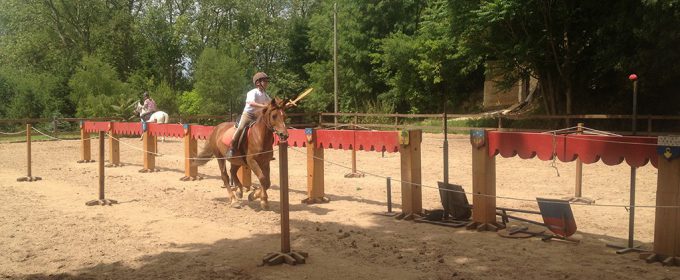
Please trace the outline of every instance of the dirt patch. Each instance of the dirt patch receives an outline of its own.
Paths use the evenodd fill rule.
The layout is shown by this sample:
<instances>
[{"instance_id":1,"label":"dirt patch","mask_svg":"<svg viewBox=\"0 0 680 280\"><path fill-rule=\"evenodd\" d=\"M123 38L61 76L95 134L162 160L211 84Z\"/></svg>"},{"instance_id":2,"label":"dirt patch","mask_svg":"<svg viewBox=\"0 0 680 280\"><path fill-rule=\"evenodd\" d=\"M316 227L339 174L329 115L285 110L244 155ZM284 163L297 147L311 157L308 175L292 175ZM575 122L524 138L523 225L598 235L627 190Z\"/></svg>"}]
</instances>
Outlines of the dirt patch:
<instances>
[{"instance_id":1,"label":"dirt patch","mask_svg":"<svg viewBox=\"0 0 680 280\"><path fill-rule=\"evenodd\" d=\"M369 174L362 178L344 178L350 171L342 166L351 166L351 154L347 151L326 150L325 189L331 203L308 206L300 203L306 193L306 148L289 149L292 248L310 253L307 264L296 266L258 267L265 254L280 250L279 189L275 186L269 193L271 211L261 211L257 202L246 203L241 209L229 208L215 160L198 170L207 179L183 183L183 144L177 140L159 144L159 151L165 155L156 159L160 173L138 173L142 162L141 141L126 138L120 148L123 167L106 169L106 197L120 201L119 205L87 207L84 203L98 197L97 163L78 164L80 145L78 141L42 142L33 144L33 175L42 177L41 182L17 183L16 178L26 175L25 143L0 143L0 270L0 278L61 279L136 279L140 278L181 279L526 279L673 279L680 274L680 268L645 263L635 254L618 255L604 245L608 243L625 244L628 231L628 214L623 207L572 206L582 243L543 242L538 239L504 239L494 233L470 231L396 220L372 214L386 210L385 177L400 178L399 155L373 152L357 152L357 168ZM556 169L550 167L550 162L497 157L497 192L498 196L533 199L537 197L561 198L574 194L574 163L557 162ZM609 166L599 163L583 166L583 194L601 204L627 205L630 167L626 165ZM441 208L436 182L442 180L442 135L425 133L422 152L423 204L426 209ZM450 181L471 190L471 149L468 137L449 138ZM643 205L655 205L657 170L648 164L637 171L637 203ZM654 209L639 209L636 213L635 238L649 249L653 238ZM498 199L498 206L537 210L537 203L504 199ZM396 210L401 199L399 183L392 182ZM278 184L278 160L272 163L272 183ZM93 141L93 158L97 158L97 143Z\"/></svg>"}]
</instances>

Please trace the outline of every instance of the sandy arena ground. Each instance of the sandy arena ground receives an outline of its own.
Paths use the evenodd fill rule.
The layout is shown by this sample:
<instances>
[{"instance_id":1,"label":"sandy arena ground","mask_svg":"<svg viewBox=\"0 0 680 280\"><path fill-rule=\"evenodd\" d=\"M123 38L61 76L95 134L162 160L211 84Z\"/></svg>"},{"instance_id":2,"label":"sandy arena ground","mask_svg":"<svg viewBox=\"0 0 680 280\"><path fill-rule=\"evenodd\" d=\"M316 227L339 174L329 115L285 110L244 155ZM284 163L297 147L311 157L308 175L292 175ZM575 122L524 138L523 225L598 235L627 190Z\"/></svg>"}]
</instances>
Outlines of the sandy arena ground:
<instances>
[{"instance_id":1,"label":"sandy arena ground","mask_svg":"<svg viewBox=\"0 0 680 280\"><path fill-rule=\"evenodd\" d=\"M385 177L400 178L399 153L357 152L357 169L376 175L349 179L343 176L350 170L327 163L325 169L326 194L332 200L329 204L306 205L299 203L306 195L306 148L290 148L291 248L310 254L305 265L259 266L265 254L280 250L279 175L278 160L272 162L272 181L275 186L269 192L271 210L261 211L258 202L247 203L241 209L229 208L215 160L198 170L207 178L201 181L183 182L178 180L183 174L183 143L177 139L159 144L159 151L165 155L156 159L161 172L149 174L138 173L142 162L141 142L137 139L125 139L121 145L121 159L126 166L106 169L106 197L120 201L119 205L87 207L84 203L98 197L97 163L78 164L80 141L33 142L33 175L43 177L42 181L26 183L15 180L26 175L26 152L24 143L0 143L0 279L406 279L680 279L680 268L644 263L637 253L618 255L604 244L625 244L628 234L628 212L622 207L572 206L578 226L579 245L557 241L543 242L539 239L505 239L492 232L480 232L402 221L372 214L386 210ZM550 162L497 157L497 195L529 199L537 197L561 198L574 195L574 163L557 163L557 169L550 167ZM609 166L599 163L583 166L583 195L597 200L597 204L628 205L630 167L626 165ZM441 208L435 182L442 180L442 134L425 134L422 149L423 204L426 209ZM450 136L450 181L471 190L471 147L467 136ZM637 201L639 205L654 205L657 170L649 164L637 171ZM653 238L654 209L640 209L636 212L635 241L650 249ZM328 150L324 153L327 161L351 167L351 152ZM499 198L498 206L537 210L536 203ZM393 200L397 209L401 200L399 183L393 182ZM97 140L92 143L93 158L98 159Z\"/></svg>"}]
</instances>

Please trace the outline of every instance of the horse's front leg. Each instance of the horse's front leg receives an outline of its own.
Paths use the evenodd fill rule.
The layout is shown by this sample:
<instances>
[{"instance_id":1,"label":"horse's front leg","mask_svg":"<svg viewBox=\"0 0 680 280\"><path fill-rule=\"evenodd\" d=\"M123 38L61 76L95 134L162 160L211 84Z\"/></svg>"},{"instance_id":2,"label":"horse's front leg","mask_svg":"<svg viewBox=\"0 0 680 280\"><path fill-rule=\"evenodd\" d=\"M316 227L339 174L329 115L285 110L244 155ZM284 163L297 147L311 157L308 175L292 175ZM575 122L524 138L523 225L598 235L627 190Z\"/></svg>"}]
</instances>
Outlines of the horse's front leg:
<instances>
[{"instance_id":1,"label":"horse's front leg","mask_svg":"<svg viewBox=\"0 0 680 280\"><path fill-rule=\"evenodd\" d=\"M268 203L267 198L266 191L262 191L269 188L271 184L268 176L265 176L265 174L256 160L252 156L248 156L246 159L250 168L257 177L262 187L254 194L249 195L249 200L253 201L256 197L261 199L260 203L263 210L268 210Z\"/></svg>"},{"instance_id":2,"label":"horse's front leg","mask_svg":"<svg viewBox=\"0 0 680 280\"><path fill-rule=\"evenodd\" d=\"M229 177L227 173L225 160L223 159L217 159L218 163L221 174L221 179L223 180L224 188L225 186L228 192L228 198L230 201L230 205L235 208L240 207L240 199L237 198L234 193L229 183Z\"/></svg>"}]
</instances>

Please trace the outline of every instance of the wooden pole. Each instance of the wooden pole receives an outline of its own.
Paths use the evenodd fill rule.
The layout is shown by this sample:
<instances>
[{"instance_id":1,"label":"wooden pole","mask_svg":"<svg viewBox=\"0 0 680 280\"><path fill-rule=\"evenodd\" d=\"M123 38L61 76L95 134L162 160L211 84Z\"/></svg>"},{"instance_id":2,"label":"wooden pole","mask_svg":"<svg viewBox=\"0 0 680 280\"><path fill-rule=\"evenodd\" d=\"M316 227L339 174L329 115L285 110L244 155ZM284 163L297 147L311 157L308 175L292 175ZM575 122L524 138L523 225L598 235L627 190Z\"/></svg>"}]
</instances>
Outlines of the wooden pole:
<instances>
[{"instance_id":1,"label":"wooden pole","mask_svg":"<svg viewBox=\"0 0 680 280\"><path fill-rule=\"evenodd\" d=\"M680 151L680 136L659 136L658 141L659 149L657 182L655 219L653 252L641 254L640 258L644 258L649 262L659 261L666 265L680 265L680 158L678 154Z\"/></svg>"},{"instance_id":2,"label":"wooden pole","mask_svg":"<svg viewBox=\"0 0 680 280\"><path fill-rule=\"evenodd\" d=\"M109 165L106 166L109 167L119 167L123 165L120 162L120 156L119 139L119 135L115 134L113 129L114 123L115 122L111 122L109 125L109 131L110 135L109 142Z\"/></svg>"},{"instance_id":3,"label":"wooden pole","mask_svg":"<svg viewBox=\"0 0 680 280\"><path fill-rule=\"evenodd\" d=\"M412 220L423 216L422 201L422 189L421 152L422 130L406 130L401 132L399 149L401 160L401 174L402 206L402 213L395 217L398 219Z\"/></svg>"},{"instance_id":4,"label":"wooden pole","mask_svg":"<svg viewBox=\"0 0 680 280\"><path fill-rule=\"evenodd\" d=\"M333 62L334 72L333 70L334 76L334 113L337 114L338 112L338 73L337 50L337 3L334 3L333 8ZM338 124L337 115L334 115L334 125L337 129Z\"/></svg>"},{"instance_id":5,"label":"wooden pole","mask_svg":"<svg viewBox=\"0 0 680 280\"><path fill-rule=\"evenodd\" d=\"M31 148L31 141L32 143L31 134L32 126L29 122L26 125L26 134L27 154L27 177L30 178L32 177L32 173Z\"/></svg>"},{"instance_id":6,"label":"wooden pole","mask_svg":"<svg viewBox=\"0 0 680 280\"><path fill-rule=\"evenodd\" d=\"M243 187L250 188L252 185L252 173L251 169L247 166L246 165L242 165L237 171L237 175Z\"/></svg>"},{"instance_id":7,"label":"wooden pole","mask_svg":"<svg viewBox=\"0 0 680 280\"><path fill-rule=\"evenodd\" d=\"M303 199L302 203L312 204L317 203L326 203L331 200L325 196L324 179L324 149L316 147L317 137L317 130L315 129L309 128L304 131L307 137L306 149L307 147L307 198Z\"/></svg>"},{"instance_id":8,"label":"wooden pole","mask_svg":"<svg viewBox=\"0 0 680 280\"><path fill-rule=\"evenodd\" d=\"M279 158L280 180L281 213L281 253L290 253L290 237L289 214L288 174L287 158L288 158L287 152L288 146L287 142L281 142L279 145Z\"/></svg>"},{"instance_id":9,"label":"wooden pole","mask_svg":"<svg viewBox=\"0 0 680 280\"><path fill-rule=\"evenodd\" d=\"M580 157L576 159L576 163L575 186L575 197L579 199L582 195L582 167L583 165ZM578 123L577 126L577 134L582 134L583 130L583 123Z\"/></svg>"},{"instance_id":10,"label":"wooden pole","mask_svg":"<svg viewBox=\"0 0 680 280\"><path fill-rule=\"evenodd\" d=\"M81 145L81 159L76 162L81 163L85 163L94 162L91 158L91 147L90 134L85 131L85 126L83 121L80 122Z\"/></svg>"},{"instance_id":11,"label":"wooden pole","mask_svg":"<svg viewBox=\"0 0 680 280\"><path fill-rule=\"evenodd\" d=\"M184 147L185 165L185 175L179 179L182 181L189 181L198 180L203 179L198 176L198 166L191 166L191 159L197 157L197 140L192 137L191 128L189 124L183 124L184 132L183 141Z\"/></svg>"},{"instance_id":12,"label":"wooden pole","mask_svg":"<svg viewBox=\"0 0 680 280\"><path fill-rule=\"evenodd\" d=\"M86 202L86 206L103 205L110 205L118 203L116 200L106 199L105 196L105 170L104 166L105 156L105 131L99 131L99 163L98 167L99 183L99 195L97 200L93 200Z\"/></svg>"},{"instance_id":13,"label":"wooden pole","mask_svg":"<svg viewBox=\"0 0 680 280\"><path fill-rule=\"evenodd\" d=\"M99 164L98 168L99 180L99 200L104 200L105 198L104 192L105 180L104 158L105 152L105 132L103 131L99 131Z\"/></svg>"},{"instance_id":14,"label":"wooden pole","mask_svg":"<svg viewBox=\"0 0 680 280\"><path fill-rule=\"evenodd\" d=\"M496 231L505 227L496 221L496 172L495 157L489 156L487 131L483 130L471 130L472 156L473 196L473 213L472 222L466 226L469 229L475 229L479 231Z\"/></svg>"},{"instance_id":15,"label":"wooden pole","mask_svg":"<svg viewBox=\"0 0 680 280\"><path fill-rule=\"evenodd\" d=\"M292 251L290 244L289 206L288 185L288 143L284 141L279 143L279 165L280 175L281 219L281 251L268 254L263 258L263 264L274 265L285 263L292 265L303 264L306 262L307 253L303 252Z\"/></svg>"},{"instance_id":16,"label":"wooden pole","mask_svg":"<svg viewBox=\"0 0 680 280\"><path fill-rule=\"evenodd\" d=\"M32 155L31 146L32 138L31 136L32 126L29 122L26 125L26 134L27 168L27 176L17 178L18 183L19 182L29 182L41 180L41 177L33 177L32 174L32 162L31 153Z\"/></svg>"},{"instance_id":17,"label":"wooden pole","mask_svg":"<svg viewBox=\"0 0 680 280\"><path fill-rule=\"evenodd\" d=\"M159 171L155 167L156 140L156 137L152 136L149 130L148 123L143 123L143 151L144 149L143 158L143 169L138 171L144 173L148 172L152 172Z\"/></svg>"}]
</instances>

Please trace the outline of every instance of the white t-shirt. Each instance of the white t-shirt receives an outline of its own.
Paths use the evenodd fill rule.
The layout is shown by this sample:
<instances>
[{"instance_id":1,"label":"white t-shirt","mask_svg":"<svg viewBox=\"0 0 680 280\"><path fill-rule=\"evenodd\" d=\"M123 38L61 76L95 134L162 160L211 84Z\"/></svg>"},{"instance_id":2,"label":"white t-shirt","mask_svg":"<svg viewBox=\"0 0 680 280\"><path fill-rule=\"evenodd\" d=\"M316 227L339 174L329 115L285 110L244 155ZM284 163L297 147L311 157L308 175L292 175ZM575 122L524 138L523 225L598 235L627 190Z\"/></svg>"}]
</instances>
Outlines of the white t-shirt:
<instances>
[{"instance_id":1,"label":"white t-shirt","mask_svg":"<svg viewBox=\"0 0 680 280\"><path fill-rule=\"evenodd\" d=\"M251 106L248 102L255 102L261 104L267 104L271 102L271 98L265 92L261 91L257 88L254 88L247 93L246 100L246 104L243 113L248 115L255 116L261 112L263 108Z\"/></svg>"}]
</instances>

